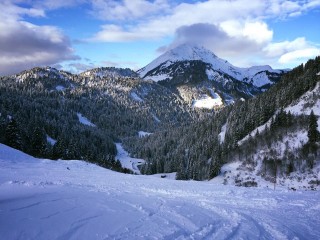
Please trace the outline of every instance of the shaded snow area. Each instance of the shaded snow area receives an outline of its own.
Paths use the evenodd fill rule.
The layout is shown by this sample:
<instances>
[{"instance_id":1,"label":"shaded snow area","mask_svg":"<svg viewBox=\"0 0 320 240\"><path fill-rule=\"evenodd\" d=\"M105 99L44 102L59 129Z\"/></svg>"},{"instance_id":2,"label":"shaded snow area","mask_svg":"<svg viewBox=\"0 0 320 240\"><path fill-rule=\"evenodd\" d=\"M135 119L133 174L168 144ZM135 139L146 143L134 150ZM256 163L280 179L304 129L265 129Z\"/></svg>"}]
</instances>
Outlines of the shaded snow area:
<instances>
[{"instance_id":1,"label":"shaded snow area","mask_svg":"<svg viewBox=\"0 0 320 240\"><path fill-rule=\"evenodd\" d=\"M241 145L251 137L255 137L258 132L260 133L264 131L267 127L270 127L272 120L274 117L274 116L270 118L266 123L261 125L255 129L250 133L242 139L238 141L238 145L240 146Z\"/></svg>"},{"instance_id":2,"label":"shaded snow area","mask_svg":"<svg viewBox=\"0 0 320 240\"><path fill-rule=\"evenodd\" d=\"M27 155L0 144L0 233L1 239L152 239L306 239L310 240L319 239L320 233L320 191L287 191L279 189L274 190L259 188L239 188L232 186L226 186L213 181L205 182L168 180L151 176L133 175L127 175L110 171L82 161L55 161L35 159Z\"/></svg>"},{"instance_id":3,"label":"shaded snow area","mask_svg":"<svg viewBox=\"0 0 320 240\"><path fill-rule=\"evenodd\" d=\"M288 175L284 176L277 176L276 180L276 184L274 184L274 176L268 176L273 182L265 180L261 175L263 172L264 167L262 161L256 160L257 166L248 170L252 166L248 167L244 162L240 162L238 161L226 164L221 168L221 175L211 181L219 184L223 184L227 186L231 185L233 186L252 187L256 187L262 189L275 189L279 191L285 191L296 190L300 191L313 190L320 190L319 181L320 183L320 165L318 162L314 168L303 173L299 171L297 172L293 172Z\"/></svg>"},{"instance_id":4,"label":"shaded snow area","mask_svg":"<svg viewBox=\"0 0 320 240\"><path fill-rule=\"evenodd\" d=\"M221 132L219 134L219 140L222 145L223 141L224 143L226 131L227 125L227 123L223 125L221 129Z\"/></svg>"},{"instance_id":5,"label":"shaded snow area","mask_svg":"<svg viewBox=\"0 0 320 240\"><path fill-rule=\"evenodd\" d=\"M139 174L140 174L140 170L139 170L138 166L144 164L145 162L146 161L142 159L132 158L130 157L128 152L124 149L121 143L116 143L117 152L116 159L118 159L121 163L122 167L132 170L134 173Z\"/></svg>"},{"instance_id":6,"label":"shaded snow area","mask_svg":"<svg viewBox=\"0 0 320 240\"><path fill-rule=\"evenodd\" d=\"M252 84L258 87L261 87L267 84L272 84L272 82L270 81L266 72L263 72L255 74L252 78Z\"/></svg>"},{"instance_id":7,"label":"shaded snow area","mask_svg":"<svg viewBox=\"0 0 320 240\"><path fill-rule=\"evenodd\" d=\"M138 102L143 102L143 99L136 94L135 92L131 92L131 94L130 94L133 100L137 101Z\"/></svg>"},{"instance_id":8,"label":"shaded snow area","mask_svg":"<svg viewBox=\"0 0 320 240\"><path fill-rule=\"evenodd\" d=\"M66 88L64 86L58 85L56 87L57 92L58 91L64 91Z\"/></svg>"},{"instance_id":9,"label":"shaded snow area","mask_svg":"<svg viewBox=\"0 0 320 240\"><path fill-rule=\"evenodd\" d=\"M47 136L47 141L50 145L54 146L53 145L58 141L52 138L48 135Z\"/></svg>"},{"instance_id":10,"label":"shaded snow area","mask_svg":"<svg viewBox=\"0 0 320 240\"><path fill-rule=\"evenodd\" d=\"M291 111L291 114L298 115L304 114L306 115L310 115L311 111L315 111L314 112L315 115L320 116L320 83L317 83L316 87L311 91L309 91L303 95L283 110L287 112ZM275 115L272 117L264 124L255 129L249 134L237 143L240 145L242 144L249 139L250 136L254 137L257 133L258 132L260 133L265 130L266 127L270 127L272 120L275 116ZM318 129L320 132L320 119L318 116ZM304 137L303 142L305 139Z\"/></svg>"},{"instance_id":11,"label":"shaded snow area","mask_svg":"<svg viewBox=\"0 0 320 240\"><path fill-rule=\"evenodd\" d=\"M143 131L139 131L138 134L139 137L145 137L151 135L152 133L147 132Z\"/></svg>"},{"instance_id":12,"label":"shaded snow area","mask_svg":"<svg viewBox=\"0 0 320 240\"><path fill-rule=\"evenodd\" d=\"M95 127L96 127L96 125L89 121L86 117L82 116L82 115L81 113L77 113L78 118L80 123L81 123L88 126Z\"/></svg>"},{"instance_id":13,"label":"shaded snow area","mask_svg":"<svg viewBox=\"0 0 320 240\"><path fill-rule=\"evenodd\" d=\"M169 79L169 80L173 78L166 74L159 74L161 75L147 76L146 79L156 81L154 82L162 81L168 79Z\"/></svg>"},{"instance_id":14,"label":"shaded snow area","mask_svg":"<svg viewBox=\"0 0 320 240\"><path fill-rule=\"evenodd\" d=\"M315 88L311 91L307 92L298 99L291 104L286 108L285 107L285 111L289 112L290 111L291 113L296 115L305 114L309 115L312 109L314 112L314 114L320 116L320 83L318 82Z\"/></svg>"},{"instance_id":15,"label":"shaded snow area","mask_svg":"<svg viewBox=\"0 0 320 240\"><path fill-rule=\"evenodd\" d=\"M154 114L152 114L152 116L156 122L160 123L162 121Z\"/></svg>"}]
</instances>

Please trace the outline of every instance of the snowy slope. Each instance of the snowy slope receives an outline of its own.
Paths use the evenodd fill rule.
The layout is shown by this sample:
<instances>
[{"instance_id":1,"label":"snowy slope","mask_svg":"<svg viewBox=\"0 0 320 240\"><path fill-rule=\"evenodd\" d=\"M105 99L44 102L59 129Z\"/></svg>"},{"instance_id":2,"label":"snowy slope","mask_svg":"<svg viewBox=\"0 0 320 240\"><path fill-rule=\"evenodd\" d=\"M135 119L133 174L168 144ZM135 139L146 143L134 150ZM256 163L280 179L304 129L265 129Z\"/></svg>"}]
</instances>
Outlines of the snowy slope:
<instances>
[{"instance_id":1,"label":"snowy slope","mask_svg":"<svg viewBox=\"0 0 320 240\"><path fill-rule=\"evenodd\" d=\"M199 60L206 63L210 64L211 68L206 71L209 79L214 77L217 73L217 72L224 73L238 80L247 82L252 84L257 87L263 86L267 84L271 84L273 83L269 77L266 72L277 74L281 74L282 70L275 70L268 66L256 66L248 68L242 68L236 67L229 63L229 62L218 57L213 53L209 50L201 46L189 44L182 44L177 47L166 52L160 56L143 68L138 71L140 77L157 81L165 80L166 79L170 79L170 75L161 73L157 74L147 74L151 71L161 66L160 69L164 69L176 62L183 61L188 61Z\"/></svg>"},{"instance_id":2,"label":"snowy slope","mask_svg":"<svg viewBox=\"0 0 320 240\"><path fill-rule=\"evenodd\" d=\"M309 239L319 239L320 233L320 202L320 191L288 191L257 188L238 188L230 186L225 186L215 182L175 181L150 176L128 175L113 172L82 161L53 161L36 159L6 146L0 145L0 239Z\"/></svg>"},{"instance_id":3,"label":"snowy slope","mask_svg":"<svg viewBox=\"0 0 320 240\"><path fill-rule=\"evenodd\" d=\"M320 116L320 82L318 82L316 86L312 91L308 91L298 99L291 104L286 108L285 107L285 111L289 112L289 111L293 114L298 115L305 114L309 115L312 110L316 116L317 115Z\"/></svg>"}]
</instances>

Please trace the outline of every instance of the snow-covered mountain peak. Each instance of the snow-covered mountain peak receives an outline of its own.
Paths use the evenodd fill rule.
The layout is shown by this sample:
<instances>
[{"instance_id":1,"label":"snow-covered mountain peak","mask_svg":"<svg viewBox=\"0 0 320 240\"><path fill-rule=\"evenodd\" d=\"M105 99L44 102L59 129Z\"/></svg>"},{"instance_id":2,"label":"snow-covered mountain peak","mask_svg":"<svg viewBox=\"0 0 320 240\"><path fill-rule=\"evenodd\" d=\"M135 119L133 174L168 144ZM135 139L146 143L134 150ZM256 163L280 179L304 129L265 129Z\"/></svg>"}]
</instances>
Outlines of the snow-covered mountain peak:
<instances>
[{"instance_id":1,"label":"snow-covered mountain peak","mask_svg":"<svg viewBox=\"0 0 320 240\"><path fill-rule=\"evenodd\" d=\"M211 60L217 58L217 57L214 53L207 49L199 45L191 44L182 44L170 50L163 55L163 56L167 56L168 60L174 61L189 60L201 60L205 62L209 59Z\"/></svg>"},{"instance_id":2,"label":"snow-covered mountain peak","mask_svg":"<svg viewBox=\"0 0 320 240\"><path fill-rule=\"evenodd\" d=\"M139 70L138 72L140 76L141 77L145 77L149 71L161 65L166 64L164 65L169 65L175 62L182 61L192 61L197 60L212 64L217 65L216 62L227 62L223 60L218 58L214 53L207 49L201 46L193 44L183 44L169 50L157 58L145 67Z\"/></svg>"},{"instance_id":3,"label":"snow-covered mountain peak","mask_svg":"<svg viewBox=\"0 0 320 240\"><path fill-rule=\"evenodd\" d=\"M179 74L183 72L190 72L191 75L194 70L195 74L205 70L196 69L191 69L191 65L187 63L194 61L199 61L206 65L205 73L211 81L217 78L218 75L223 76L228 76L225 78L230 78L247 83L259 88L264 89L272 84L281 77L279 76L285 71L279 70L275 70L267 65L244 68L234 66L226 60L220 58L211 51L202 46L191 44L183 44L169 50L160 56L143 68L137 71L141 78L150 79L155 81L159 81L175 79L178 70ZM180 67L176 65L180 63Z\"/></svg>"}]
</instances>

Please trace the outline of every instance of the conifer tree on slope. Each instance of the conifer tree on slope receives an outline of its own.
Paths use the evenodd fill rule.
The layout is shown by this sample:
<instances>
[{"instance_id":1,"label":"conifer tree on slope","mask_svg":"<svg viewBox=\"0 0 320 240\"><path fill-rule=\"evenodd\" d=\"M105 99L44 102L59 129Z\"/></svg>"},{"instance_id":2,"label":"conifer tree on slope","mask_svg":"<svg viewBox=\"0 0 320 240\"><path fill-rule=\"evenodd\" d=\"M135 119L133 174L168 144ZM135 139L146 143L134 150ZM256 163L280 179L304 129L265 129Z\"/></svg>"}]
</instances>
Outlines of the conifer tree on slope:
<instances>
[{"instance_id":1,"label":"conifer tree on slope","mask_svg":"<svg viewBox=\"0 0 320 240\"><path fill-rule=\"evenodd\" d=\"M13 117L8 124L5 131L5 143L9 146L19 150L23 149L22 148L22 143L20 131L17 123Z\"/></svg>"},{"instance_id":2,"label":"conifer tree on slope","mask_svg":"<svg viewBox=\"0 0 320 240\"><path fill-rule=\"evenodd\" d=\"M316 143L319 139L320 135L318 130L317 129L318 125L317 122L317 118L312 110L311 113L309 117L309 126L308 133L309 143Z\"/></svg>"}]
</instances>

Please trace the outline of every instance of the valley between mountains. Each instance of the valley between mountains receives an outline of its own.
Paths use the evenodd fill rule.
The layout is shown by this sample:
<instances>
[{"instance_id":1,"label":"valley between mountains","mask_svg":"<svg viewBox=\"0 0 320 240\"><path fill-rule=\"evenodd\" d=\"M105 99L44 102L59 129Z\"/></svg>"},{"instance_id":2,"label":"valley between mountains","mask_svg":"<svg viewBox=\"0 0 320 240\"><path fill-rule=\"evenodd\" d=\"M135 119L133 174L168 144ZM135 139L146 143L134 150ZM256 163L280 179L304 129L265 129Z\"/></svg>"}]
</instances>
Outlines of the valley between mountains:
<instances>
[{"instance_id":1,"label":"valley between mountains","mask_svg":"<svg viewBox=\"0 0 320 240\"><path fill-rule=\"evenodd\" d=\"M100 68L88 70L79 74L74 74L49 67L37 67L11 76L1 77L0 86L1 95L0 140L3 143L37 157L53 159L82 159L116 171L131 173L154 174L175 172L177 179L209 180L219 175L224 164L237 163L237 170L225 173L225 183L240 186L259 186L259 178L272 182L280 182L290 188L318 189L319 141L319 57L291 70L275 70L268 66L257 66L240 69L201 46L184 44L165 53L137 72L128 69L110 68ZM144 160L135 169L129 168L117 158L120 145L135 158ZM297 184L302 178L307 184Z\"/></svg>"},{"instance_id":2,"label":"valley between mountains","mask_svg":"<svg viewBox=\"0 0 320 240\"><path fill-rule=\"evenodd\" d=\"M0 235L4 239L309 239L319 239L320 137L320 56L292 69L276 70L269 66L237 67L201 46L184 44L168 51L137 72L130 69L104 67L88 70L79 74L72 73L50 67L36 67L17 74L0 78Z\"/></svg>"}]
</instances>

